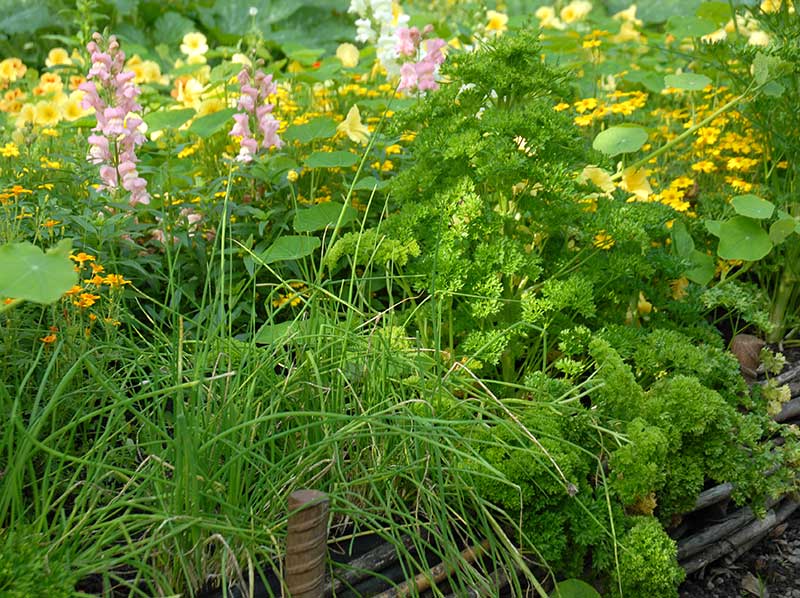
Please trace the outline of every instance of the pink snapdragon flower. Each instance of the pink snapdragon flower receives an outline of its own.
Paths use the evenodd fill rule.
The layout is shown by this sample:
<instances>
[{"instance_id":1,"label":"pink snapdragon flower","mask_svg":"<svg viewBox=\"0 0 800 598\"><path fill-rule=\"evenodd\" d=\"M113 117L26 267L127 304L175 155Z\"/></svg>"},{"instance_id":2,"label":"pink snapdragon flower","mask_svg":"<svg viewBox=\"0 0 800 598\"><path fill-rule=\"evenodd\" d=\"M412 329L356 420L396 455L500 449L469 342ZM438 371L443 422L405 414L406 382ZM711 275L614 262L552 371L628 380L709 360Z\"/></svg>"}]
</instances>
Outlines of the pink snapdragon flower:
<instances>
[{"instance_id":1,"label":"pink snapdragon flower","mask_svg":"<svg viewBox=\"0 0 800 598\"><path fill-rule=\"evenodd\" d=\"M87 158L90 163L98 165L103 188L114 190L121 187L130 193L130 205L149 204L150 197L146 189L146 181L137 173L135 148L144 143L145 138L138 128L142 123L142 119L135 114L143 109L135 100L141 92L133 82L134 75L133 71L124 71L125 56L115 36L110 36L107 43L99 33L94 33L93 39L87 46L92 62L86 81L78 87L85 93L82 103L83 108L94 108L97 123L88 139L90 147Z\"/></svg>"},{"instance_id":2,"label":"pink snapdragon flower","mask_svg":"<svg viewBox=\"0 0 800 598\"><path fill-rule=\"evenodd\" d=\"M240 138L240 151L236 158L237 161L246 163L253 160L259 149L280 148L283 144L277 133L281 123L272 116L273 105L267 101L269 96L277 93L277 88L272 79L272 75L266 75L260 70L256 70L254 78L245 67L237 77L240 87L240 95L237 105L239 112L233 115L234 123L229 135Z\"/></svg>"},{"instance_id":3,"label":"pink snapdragon flower","mask_svg":"<svg viewBox=\"0 0 800 598\"><path fill-rule=\"evenodd\" d=\"M398 55L413 58L401 66L400 73L401 79L397 89L411 93L415 90L424 91L438 89L439 85L436 80L439 68L446 58L443 49L447 43L441 38L423 39L433 31L433 27L428 24L421 33L416 27L409 28L401 27L397 29L398 42L396 48ZM415 62L414 58L419 58Z\"/></svg>"}]
</instances>

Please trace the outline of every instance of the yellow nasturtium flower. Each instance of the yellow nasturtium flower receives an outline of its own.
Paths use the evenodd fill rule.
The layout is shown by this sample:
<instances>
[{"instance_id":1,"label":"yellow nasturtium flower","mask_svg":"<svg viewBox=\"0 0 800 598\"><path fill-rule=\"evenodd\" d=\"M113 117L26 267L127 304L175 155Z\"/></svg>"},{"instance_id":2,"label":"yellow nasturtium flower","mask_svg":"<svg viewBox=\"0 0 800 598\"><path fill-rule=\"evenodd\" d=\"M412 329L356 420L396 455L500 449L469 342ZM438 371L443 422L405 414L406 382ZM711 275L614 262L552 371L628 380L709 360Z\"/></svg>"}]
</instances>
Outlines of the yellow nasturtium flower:
<instances>
[{"instance_id":1,"label":"yellow nasturtium flower","mask_svg":"<svg viewBox=\"0 0 800 598\"><path fill-rule=\"evenodd\" d=\"M204 55L208 50L207 38L202 33L196 32L191 32L184 35L180 49L183 54L190 56Z\"/></svg>"},{"instance_id":2,"label":"yellow nasturtium flower","mask_svg":"<svg viewBox=\"0 0 800 598\"><path fill-rule=\"evenodd\" d=\"M46 59L45 63L48 68L56 66L67 65L71 65L72 61L69 56L68 52L63 48L58 47L50 50Z\"/></svg>"},{"instance_id":3,"label":"yellow nasturtium flower","mask_svg":"<svg viewBox=\"0 0 800 598\"><path fill-rule=\"evenodd\" d=\"M345 68L354 68L358 65L360 56L358 48L354 45L350 43L342 43L337 47L336 54L337 59L339 59Z\"/></svg>"},{"instance_id":4,"label":"yellow nasturtium flower","mask_svg":"<svg viewBox=\"0 0 800 598\"><path fill-rule=\"evenodd\" d=\"M346 117L337 127L337 131L346 135L354 142L362 144L366 144L369 137L369 130L361 121L360 113L357 105L353 105L350 109Z\"/></svg>"},{"instance_id":5,"label":"yellow nasturtium flower","mask_svg":"<svg viewBox=\"0 0 800 598\"><path fill-rule=\"evenodd\" d=\"M497 35L501 34L507 30L508 16L505 14L492 10L488 10L486 15L488 21L486 27L487 32Z\"/></svg>"}]
</instances>

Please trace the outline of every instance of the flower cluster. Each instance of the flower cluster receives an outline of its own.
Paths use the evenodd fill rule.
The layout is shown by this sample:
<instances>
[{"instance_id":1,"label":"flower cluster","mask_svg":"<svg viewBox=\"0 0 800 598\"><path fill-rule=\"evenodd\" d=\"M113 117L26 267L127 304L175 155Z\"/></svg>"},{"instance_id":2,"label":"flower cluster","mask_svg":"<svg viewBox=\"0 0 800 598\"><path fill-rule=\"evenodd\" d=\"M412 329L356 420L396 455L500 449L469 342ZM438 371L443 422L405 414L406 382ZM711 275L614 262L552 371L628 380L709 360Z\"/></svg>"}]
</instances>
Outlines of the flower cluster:
<instances>
[{"instance_id":1,"label":"flower cluster","mask_svg":"<svg viewBox=\"0 0 800 598\"><path fill-rule=\"evenodd\" d=\"M352 0L348 12L358 14L359 18L355 22L357 28L356 41L363 43L375 43L377 56L380 63L390 76L398 76L400 72L397 47L398 41L398 29L406 26L409 19L408 15L401 14L398 7L390 0Z\"/></svg>"},{"instance_id":2,"label":"flower cluster","mask_svg":"<svg viewBox=\"0 0 800 598\"><path fill-rule=\"evenodd\" d=\"M402 65L400 72L401 78L398 90L407 91L417 89L422 91L439 89L436 80L439 66L445 61L443 50L447 43L441 38L433 38L423 41L423 36L431 33L433 29L429 24L421 33L416 27L409 28L403 27L397 29L398 42L396 49L400 56L411 57L412 61ZM412 59L421 56L416 63ZM424 55L422 50L424 45Z\"/></svg>"},{"instance_id":3,"label":"flower cluster","mask_svg":"<svg viewBox=\"0 0 800 598\"><path fill-rule=\"evenodd\" d=\"M123 70L126 55L121 50L115 36L110 36L107 44L99 33L95 33L87 48L91 55L92 64L85 82L78 87L86 94L83 99L83 107L95 109L97 124L92 130L94 134L89 136L90 150L88 156L89 161L100 166L100 174L104 188L116 189L120 186L131 193L130 205L148 204L150 200L146 188L146 182L138 173L136 165L138 159L135 153L136 147L144 143L146 137L138 130L143 120L136 114L142 107L135 101L140 92L133 82L134 72Z\"/></svg>"},{"instance_id":4,"label":"flower cluster","mask_svg":"<svg viewBox=\"0 0 800 598\"><path fill-rule=\"evenodd\" d=\"M280 148L283 144L277 133L281 123L271 113L275 105L267 102L268 96L277 94L277 87L272 79L272 75L265 75L261 70L257 70L252 78L247 68L243 68L237 77L240 87L240 95L237 106L240 111L233 116L235 123L229 134L234 137L240 137L240 150L236 160L242 162L250 162L259 149ZM251 119L256 127L255 133L251 129ZM256 139L256 133L260 133L261 143Z\"/></svg>"}]
</instances>

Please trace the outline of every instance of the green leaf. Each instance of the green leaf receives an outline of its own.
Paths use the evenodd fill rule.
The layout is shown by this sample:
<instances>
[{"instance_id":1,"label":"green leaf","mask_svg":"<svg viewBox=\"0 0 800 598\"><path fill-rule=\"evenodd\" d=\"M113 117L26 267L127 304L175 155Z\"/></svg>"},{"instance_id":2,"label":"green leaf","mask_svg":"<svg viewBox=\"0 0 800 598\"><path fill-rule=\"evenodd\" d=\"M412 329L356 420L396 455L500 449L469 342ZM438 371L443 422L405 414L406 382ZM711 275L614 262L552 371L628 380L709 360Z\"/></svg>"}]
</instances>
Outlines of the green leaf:
<instances>
[{"instance_id":1,"label":"green leaf","mask_svg":"<svg viewBox=\"0 0 800 598\"><path fill-rule=\"evenodd\" d=\"M195 110L191 108L176 110L161 110L150 113L143 118L148 127L148 131L154 131L166 129L176 129L186 122L196 114Z\"/></svg>"},{"instance_id":2,"label":"green leaf","mask_svg":"<svg viewBox=\"0 0 800 598\"><path fill-rule=\"evenodd\" d=\"M266 323L255 333L254 342L261 344L274 344L283 341L289 341L293 336L306 334L308 329L308 324L306 320L295 320L273 324Z\"/></svg>"},{"instance_id":3,"label":"green leaf","mask_svg":"<svg viewBox=\"0 0 800 598\"><path fill-rule=\"evenodd\" d=\"M683 73L679 74L668 75L664 77L665 85L672 88L688 90L689 91L700 91L712 83L711 79L705 75L690 73Z\"/></svg>"},{"instance_id":4,"label":"green leaf","mask_svg":"<svg viewBox=\"0 0 800 598\"><path fill-rule=\"evenodd\" d=\"M296 43L288 43L283 45L284 52L289 59L300 63L307 66L312 64L320 58L325 53L325 49L313 48L308 48Z\"/></svg>"},{"instance_id":5,"label":"green leaf","mask_svg":"<svg viewBox=\"0 0 800 598\"><path fill-rule=\"evenodd\" d=\"M710 34L718 29L714 22L703 18L692 16L675 15L669 18L667 25L667 31L679 39L690 37L695 38Z\"/></svg>"},{"instance_id":6,"label":"green leaf","mask_svg":"<svg viewBox=\"0 0 800 598\"><path fill-rule=\"evenodd\" d=\"M770 226L769 235L770 240L771 240L775 246L781 243L796 230L800 223L791 217L790 217L777 220Z\"/></svg>"},{"instance_id":7,"label":"green leaf","mask_svg":"<svg viewBox=\"0 0 800 598\"><path fill-rule=\"evenodd\" d=\"M717 27L721 27L727 23L731 18L731 8L728 3L715 0L705 2L698 7L695 13L696 16L714 22Z\"/></svg>"},{"instance_id":8,"label":"green leaf","mask_svg":"<svg viewBox=\"0 0 800 598\"><path fill-rule=\"evenodd\" d=\"M324 202L326 203L317 204L308 208L302 208L298 209L295 215L293 225L295 232L312 232L335 226L343 212L341 224L343 226L353 221L358 216L358 212L354 208L335 202Z\"/></svg>"},{"instance_id":9,"label":"green leaf","mask_svg":"<svg viewBox=\"0 0 800 598\"><path fill-rule=\"evenodd\" d=\"M684 15L689 14L697 8L700 4L702 0L639 0L636 2L637 8L637 18L642 19L646 24L658 23L662 23L674 15ZM629 7L632 2L629 0L608 0L609 12L611 14L618 12Z\"/></svg>"},{"instance_id":10,"label":"green leaf","mask_svg":"<svg viewBox=\"0 0 800 598\"><path fill-rule=\"evenodd\" d=\"M721 237L721 226L724 221L714 220L710 220L706 219L704 223L708 231L713 235L717 237Z\"/></svg>"},{"instance_id":11,"label":"green leaf","mask_svg":"<svg viewBox=\"0 0 800 598\"><path fill-rule=\"evenodd\" d=\"M779 57L765 54L759 51L752 62L754 79L758 85L764 85L770 79L776 76L776 71L780 70L783 62Z\"/></svg>"},{"instance_id":12,"label":"green leaf","mask_svg":"<svg viewBox=\"0 0 800 598\"><path fill-rule=\"evenodd\" d=\"M290 236L279 237L275 242L260 255L260 258L263 263L268 264L283 261L300 259L313 253L321 244L320 238L305 236Z\"/></svg>"},{"instance_id":13,"label":"green leaf","mask_svg":"<svg viewBox=\"0 0 800 598\"><path fill-rule=\"evenodd\" d=\"M553 591L550 595L550 598L601 598L601 596L592 586L581 580L577 579L568 579L558 583Z\"/></svg>"},{"instance_id":14,"label":"green leaf","mask_svg":"<svg viewBox=\"0 0 800 598\"><path fill-rule=\"evenodd\" d=\"M0 247L0 297L19 299L45 304L54 303L77 282L78 276L70 259L71 239L64 239L45 253L39 248L28 242L9 244Z\"/></svg>"},{"instance_id":15,"label":"green leaf","mask_svg":"<svg viewBox=\"0 0 800 598\"><path fill-rule=\"evenodd\" d=\"M724 259L735 260L756 261L764 257L769 253L773 246L768 234L760 225L758 221L744 216L736 216L723 223L720 228L720 241L717 254Z\"/></svg>"},{"instance_id":16,"label":"green leaf","mask_svg":"<svg viewBox=\"0 0 800 598\"><path fill-rule=\"evenodd\" d=\"M626 73L623 77L624 80L634 83L638 83L642 85L647 89L655 93L659 93L665 88L663 76L655 72L642 70L633 70Z\"/></svg>"},{"instance_id":17,"label":"green leaf","mask_svg":"<svg viewBox=\"0 0 800 598\"><path fill-rule=\"evenodd\" d=\"M153 38L159 42L175 45L182 41L184 35L197 29L196 24L191 20L174 11L170 11L165 13L157 19L153 26Z\"/></svg>"},{"instance_id":18,"label":"green leaf","mask_svg":"<svg viewBox=\"0 0 800 598\"><path fill-rule=\"evenodd\" d=\"M188 130L191 133L205 139L213 135L230 124L231 128L233 124L229 122L237 111L231 107L217 112L206 115L196 119L190 126Z\"/></svg>"},{"instance_id":19,"label":"green leaf","mask_svg":"<svg viewBox=\"0 0 800 598\"><path fill-rule=\"evenodd\" d=\"M766 219L771 217L775 208L774 204L768 201L751 194L747 194L734 197L731 202L736 213L740 215L755 219Z\"/></svg>"},{"instance_id":20,"label":"green leaf","mask_svg":"<svg viewBox=\"0 0 800 598\"><path fill-rule=\"evenodd\" d=\"M685 259L689 257L695 249L694 243L692 238L683 222L677 221L673 224L671 233L672 241L672 245L677 256Z\"/></svg>"},{"instance_id":21,"label":"green leaf","mask_svg":"<svg viewBox=\"0 0 800 598\"><path fill-rule=\"evenodd\" d=\"M703 286L707 285L713 278L715 273L715 263L713 257L697 250L694 250L689 257L693 267L686 271L684 274L689 280Z\"/></svg>"},{"instance_id":22,"label":"green leaf","mask_svg":"<svg viewBox=\"0 0 800 598\"><path fill-rule=\"evenodd\" d=\"M618 126L613 126L598 134L593 143L593 148L604 153L609 156L614 156L623 153L630 153L638 150L644 145L647 140L648 136L647 132L642 128L637 126L631 126L622 125Z\"/></svg>"},{"instance_id":23,"label":"green leaf","mask_svg":"<svg viewBox=\"0 0 800 598\"><path fill-rule=\"evenodd\" d=\"M367 176L360 179L353 187L354 190L366 190L371 191L374 189L380 190L384 188L388 183L388 181L379 180L373 176Z\"/></svg>"},{"instance_id":24,"label":"green leaf","mask_svg":"<svg viewBox=\"0 0 800 598\"><path fill-rule=\"evenodd\" d=\"M320 117L301 125L293 125L287 128L283 136L286 141L298 141L303 144L308 143L316 139L324 139L329 138L336 134L337 123L329 117Z\"/></svg>"},{"instance_id":25,"label":"green leaf","mask_svg":"<svg viewBox=\"0 0 800 598\"><path fill-rule=\"evenodd\" d=\"M336 151L332 152L314 152L305 160L305 166L309 168L324 168L347 167L351 166L358 162L359 158L356 154L345 151Z\"/></svg>"}]
</instances>

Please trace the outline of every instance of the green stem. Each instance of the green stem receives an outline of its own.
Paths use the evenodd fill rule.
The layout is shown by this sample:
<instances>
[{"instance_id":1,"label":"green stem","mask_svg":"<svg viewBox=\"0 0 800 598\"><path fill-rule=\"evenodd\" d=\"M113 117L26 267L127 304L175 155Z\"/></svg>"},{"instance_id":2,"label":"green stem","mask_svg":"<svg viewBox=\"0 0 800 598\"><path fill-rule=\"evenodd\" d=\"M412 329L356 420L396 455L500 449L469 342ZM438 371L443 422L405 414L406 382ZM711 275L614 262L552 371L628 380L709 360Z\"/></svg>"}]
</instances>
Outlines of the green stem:
<instances>
[{"instance_id":1,"label":"green stem","mask_svg":"<svg viewBox=\"0 0 800 598\"><path fill-rule=\"evenodd\" d=\"M630 165L629 168L635 170L646 164L651 160L666 152L674 146L684 141L693 135L699 129L703 127L734 106L746 97L751 93L749 87L743 93L726 103L710 115L680 135L646 156ZM612 180L617 180L622 177L622 170L611 176Z\"/></svg>"}]
</instances>

